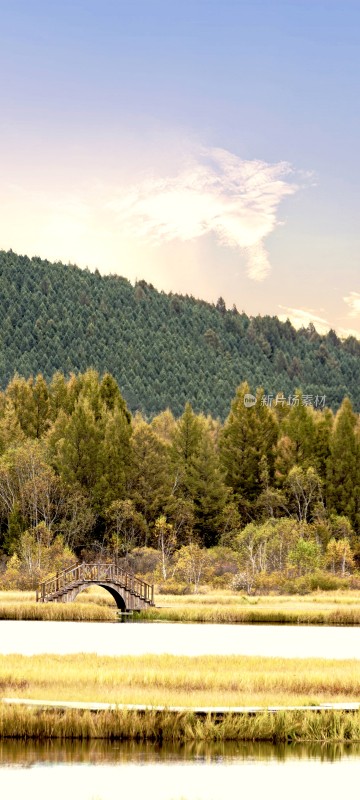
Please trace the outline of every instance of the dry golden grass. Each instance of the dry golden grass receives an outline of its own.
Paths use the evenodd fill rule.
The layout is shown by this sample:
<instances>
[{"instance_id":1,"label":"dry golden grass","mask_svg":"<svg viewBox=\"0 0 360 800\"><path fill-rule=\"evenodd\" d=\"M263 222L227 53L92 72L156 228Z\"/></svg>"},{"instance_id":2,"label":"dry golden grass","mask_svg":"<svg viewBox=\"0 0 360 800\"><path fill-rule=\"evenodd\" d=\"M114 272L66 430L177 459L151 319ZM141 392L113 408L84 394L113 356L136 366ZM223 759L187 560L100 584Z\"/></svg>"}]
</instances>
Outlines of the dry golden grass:
<instances>
[{"instance_id":1,"label":"dry golden grass","mask_svg":"<svg viewBox=\"0 0 360 800\"><path fill-rule=\"evenodd\" d=\"M71 603L36 603L35 592L27 591L0 591L0 620L26 620L71 621L109 621L117 619L117 607L111 595L103 589L96 587L89 587L79 594L75 601Z\"/></svg>"},{"instance_id":2,"label":"dry golden grass","mask_svg":"<svg viewBox=\"0 0 360 800\"><path fill-rule=\"evenodd\" d=\"M261 596L252 596L224 589L220 590L208 590L198 594L178 595L155 594L156 604L165 608L177 606L185 607L191 606L225 605L265 607L272 606L281 607L294 606L302 608L308 606L319 605L331 608L338 605L360 605L360 591L354 590L318 591L304 595L281 595L273 594Z\"/></svg>"},{"instance_id":3,"label":"dry golden grass","mask_svg":"<svg viewBox=\"0 0 360 800\"><path fill-rule=\"evenodd\" d=\"M146 742L169 742L198 744L202 742L246 741L290 742L319 742L323 744L360 741L360 712L349 713L328 711L319 713L292 711L277 714L263 713L253 716L228 714L220 719L207 715L200 718L190 712L176 714L163 711L159 713L150 710L143 714L131 711L115 710L95 713L77 710L42 710L0 705L0 739L71 740L92 740L97 739Z\"/></svg>"},{"instance_id":4,"label":"dry golden grass","mask_svg":"<svg viewBox=\"0 0 360 800\"><path fill-rule=\"evenodd\" d=\"M23 697L35 699L85 701L192 707L200 706L309 705L330 702L360 701L360 674L358 661L335 661L316 659L289 659L234 656L209 656L193 657L162 655L108 657L78 654L65 656L46 655L36 656L9 655L0 657L0 696Z\"/></svg>"},{"instance_id":5,"label":"dry golden grass","mask_svg":"<svg viewBox=\"0 0 360 800\"><path fill-rule=\"evenodd\" d=\"M167 595L155 595L155 608L144 609L139 616L143 620L165 620L177 622L209 622L235 624L291 624L360 625L360 591L315 592L306 596L293 595L289 596L275 595L250 597L225 590L221 592L212 592L196 595L177 596Z\"/></svg>"},{"instance_id":6,"label":"dry golden grass","mask_svg":"<svg viewBox=\"0 0 360 800\"><path fill-rule=\"evenodd\" d=\"M176 596L155 594L155 607L146 609L140 613L139 618L143 620L164 620L176 622L198 622L238 624L291 624L360 625L360 591L317 592L303 596L295 595L287 596L277 595L252 597L224 590L195 595ZM73 603L55 603L41 604L35 602L35 592L0 591L0 619L30 619L94 621L99 620L114 620L118 617L114 600L107 591L99 587L93 586L82 591Z\"/></svg>"}]
</instances>

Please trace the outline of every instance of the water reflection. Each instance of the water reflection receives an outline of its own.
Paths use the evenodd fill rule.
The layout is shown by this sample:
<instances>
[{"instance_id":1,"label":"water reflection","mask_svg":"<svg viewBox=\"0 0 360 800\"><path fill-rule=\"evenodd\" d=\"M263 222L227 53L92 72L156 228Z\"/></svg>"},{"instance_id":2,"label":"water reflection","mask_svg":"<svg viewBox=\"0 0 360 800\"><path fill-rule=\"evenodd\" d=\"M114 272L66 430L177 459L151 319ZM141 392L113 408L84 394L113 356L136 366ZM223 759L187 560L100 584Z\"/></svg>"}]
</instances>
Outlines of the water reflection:
<instances>
[{"instance_id":1,"label":"water reflection","mask_svg":"<svg viewBox=\"0 0 360 800\"><path fill-rule=\"evenodd\" d=\"M110 656L125 655L158 654L165 653L192 656L208 654L223 655L229 654L288 657L313 657L339 659L360 659L360 639L357 628L351 627L336 628L320 626L303 627L299 626L259 626L216 624L198 624L155 623L151 624L143 623L120 625L112 623L55 622L35 621L0 621L0 654L17 653L29 655L47 652L61 654L84 652Z\"/></svg>"},{"instance_id":2,"label":"water reflection","mask_svg":"<svg viewBox=\"0 0 360 800\"><path fill-rule=\"evenodd\" d=\"M183 762L208 763L252 761L267 762L271 761L284 762L288 760L317 760L321 762L334 762L347 758L360 758L360 744L346 744L342 743L324 744L306 743L298 744L274 744L259 742L192 742L177 747L173 744L160 745L151 743L124 742L109 743L98 740L92 740L88 742L67 742L57 743L54 739L39 743L29 740L22 742L14 740L1 740L0 745L0 767L13 765L26 767L42 764L89 764L93 765L135 763L160 763Z\"/></svg>"},{"instance_id":3,"label":"water reflection","mask_svg":"<svg viewBox=\"0 0 360 800\"><path fill-rule=\"evenodd\" d=\"M338 800L346 786L357 785L360 762L360 746L335 745L323 747L311 745L291 746L281 745L232 743L211 745L201 743L179 748L128 743L112 745L99 742L57 745L53 742L39 744L7 742L0 743L0 785L2 797L25 798L32 800L51 795L51 800L61 800L65 797L75 800L112 800L125 797L136 799L142 797L148 800L237 800L248 796L255 800L301 800L305 797L314 798L323 795L329 800Z\"/></svg>"}]
</instances>

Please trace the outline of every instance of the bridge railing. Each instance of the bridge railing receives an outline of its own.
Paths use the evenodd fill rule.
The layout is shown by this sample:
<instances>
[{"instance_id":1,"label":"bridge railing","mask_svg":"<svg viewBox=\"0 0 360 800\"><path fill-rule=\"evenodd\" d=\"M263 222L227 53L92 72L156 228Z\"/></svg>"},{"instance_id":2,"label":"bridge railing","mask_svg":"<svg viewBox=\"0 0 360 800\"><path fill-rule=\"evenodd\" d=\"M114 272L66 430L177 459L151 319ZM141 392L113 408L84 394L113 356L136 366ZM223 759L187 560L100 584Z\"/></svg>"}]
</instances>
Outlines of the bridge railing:
<instances>
[{"instance_id":1,"label":"bridge railing","mask_svg":"<svg viewBox=\"0 0 360 800\"><path fill-rule=\"evenodd\" d=\"M42 582L36 591L36 601L44 601L48 596L63 592L73 584L84 582L93 582L97 583L106 582L112 582L119 583L121 587L148 602L153 603L154 595L154 590L153 586L121 568L116 563L87 563L83 563L74 565L65 569L46 581Z\"/></svg>"}]
</instances>

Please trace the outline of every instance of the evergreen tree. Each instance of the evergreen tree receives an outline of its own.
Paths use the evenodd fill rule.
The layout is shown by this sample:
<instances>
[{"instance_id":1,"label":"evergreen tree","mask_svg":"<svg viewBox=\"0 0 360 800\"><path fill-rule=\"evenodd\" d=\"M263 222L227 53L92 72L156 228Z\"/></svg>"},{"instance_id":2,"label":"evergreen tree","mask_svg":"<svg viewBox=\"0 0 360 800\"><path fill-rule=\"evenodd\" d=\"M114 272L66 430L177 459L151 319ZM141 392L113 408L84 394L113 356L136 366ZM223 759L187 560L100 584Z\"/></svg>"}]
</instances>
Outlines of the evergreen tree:
<instances>
[{"instance_id":1,"label":"evergreen tree","mask_svg":"<svg viewBox=\"0 0 360 800\"><path fill-rule=\"evenodd\" d=\"M128 492L136 507L144 516L148 523L154 523L156 518L161 515L171 494L173 482L171 471L170 452L169 447L156 433L151 426L140 419L135 425L131 440L132 462L128 483Z\"/></svg>"},{"instance_id":2,"label":"evergreen tree","mask_svg":"<svg viewBox=\"0 0 360 800\"><path fill-rule=\"evenodd\" d=\"M277 424L273 411L264 402L264 395L262 391L257 392L256 402L250 407L245 406L246 396L250 394L249 385L244 382L239 388L232 403L230 413L225 423L220 443L221 462L225 472L227 485L232 489L238 499L242 498L250 502L255 501L262 489L262 470L266 461L271 482L273 476L274 464L273 449L276 442L277 432Z\"/></svg>"},{"instance_id":3,"label":"evergreen tree","mask_svg":"<svg viewBox=\"0 0 360 800\"><path fill-rule=\"evenodd\" d=\"M173 494L191 501L194 518L194 532L202 542L208 546L216 543L220 535L219 526L220 517L226 503L227 493L220 467L219 457L215 449L211 431L205 418L195 415L189 403L187 403L183 415L179 420L174 432L172 450L174 474Z\"/></svg>"},{"instance_id":4,"label":"evergreen tree","mask_svg":"<svg viewBox=\"0 0 360 800\"><path fill-rule=\"evenodd\" d=\"M330 454L328 462L326 489L326 501L328 511L346 515L354 526L358 527L360 523L360 476L359 469L360 465L359 436L357 429L357 419L349 399L345 398L336 416L334 428L330 441Z\"/></svg>"}]
</instances>

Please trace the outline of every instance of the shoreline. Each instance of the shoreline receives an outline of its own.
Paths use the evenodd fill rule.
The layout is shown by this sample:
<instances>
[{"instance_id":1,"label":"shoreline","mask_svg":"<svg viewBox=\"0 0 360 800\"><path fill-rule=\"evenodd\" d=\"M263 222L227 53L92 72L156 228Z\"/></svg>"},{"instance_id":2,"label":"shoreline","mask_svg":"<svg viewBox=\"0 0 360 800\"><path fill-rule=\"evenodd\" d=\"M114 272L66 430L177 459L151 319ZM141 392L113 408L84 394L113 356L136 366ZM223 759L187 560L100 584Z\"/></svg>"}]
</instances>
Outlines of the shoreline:
<instances>
[{"instance_id":1,"label":"shoreline","mask_svg":"<svg viewBox=\"0 0 360 800\"><path fill-rule=\"evenodd\" d=\"M7 605L0 607L0 621L92 622L135 623L146 623L150 624L166 622L177 624L214 624L267 626L276 625L281 627L286 625L308 627L320 626L327 627L360 627L360 608L322 611L303 611L262 609L254 610L240 608L234 609L191 609L156 608L149 610L123 614L112 608L92 606L88 609L78 605L54 603L41 606L34 604Z\"/></svg>"},{"instance_id":2,"label":"shoreline","mask_svg":"<svg viewBox=\"0 0 360 800\"><path fill-rule=\"evenodd\" d=\"M32 707L42 709L74 709L96 713L102 711L130 711L142 714L149 712L156 713L166 713L179 714L190 713L196 716L212 716L219 717L243 715L253 716L259 714L269 713L273 714L297 711L308 712L336 711L351 712L360 711L360 702L336 703L324 703L316 705L270 706L208 706L204 707L152 705L140 704L130 704L95 702L48 700L25 698L0 698L0 704Z\"/></svg>"}]
</instances>

